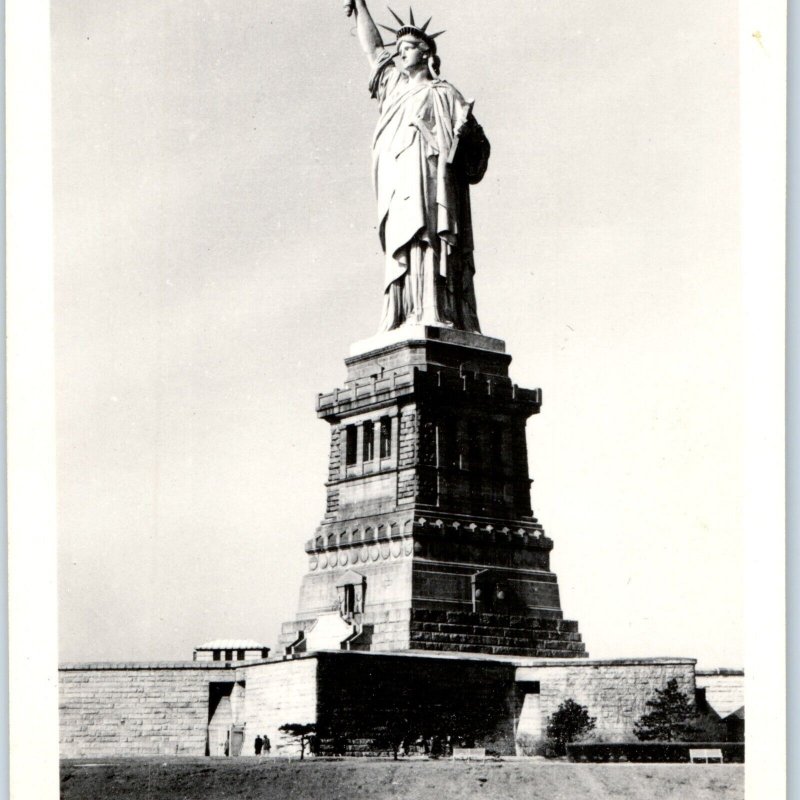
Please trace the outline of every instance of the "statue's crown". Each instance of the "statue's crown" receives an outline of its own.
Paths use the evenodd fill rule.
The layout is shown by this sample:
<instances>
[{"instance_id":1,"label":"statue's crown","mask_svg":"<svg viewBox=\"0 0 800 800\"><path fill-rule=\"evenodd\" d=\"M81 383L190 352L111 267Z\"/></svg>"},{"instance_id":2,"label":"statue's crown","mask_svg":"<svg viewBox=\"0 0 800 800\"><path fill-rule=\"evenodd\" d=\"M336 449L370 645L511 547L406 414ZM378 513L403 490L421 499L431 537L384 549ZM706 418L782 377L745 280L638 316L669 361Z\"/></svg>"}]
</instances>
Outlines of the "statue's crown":
<instances>
[{"instance_id":1,"label":"statue's crown","mask_svg":"<svg viewBox=\"0 0 800 800\"><path fill-rule=\"evenodd\" d=\"M401 17L390 8L387 7L389 11L401 26L396 29L382 24L379 26L395 35L395 41L384 45L388 47L395 45L405 36L413 36L420 39L428 44L434 54L436 53L436 44L434 40L446 31L441 31L431 34L427 33L427 29L430 23L432 18L430 18L421 26L417 27L414 17L413 10L409 7L409 17L408 22L403 21Z\"/></svg>"}]
</instances>

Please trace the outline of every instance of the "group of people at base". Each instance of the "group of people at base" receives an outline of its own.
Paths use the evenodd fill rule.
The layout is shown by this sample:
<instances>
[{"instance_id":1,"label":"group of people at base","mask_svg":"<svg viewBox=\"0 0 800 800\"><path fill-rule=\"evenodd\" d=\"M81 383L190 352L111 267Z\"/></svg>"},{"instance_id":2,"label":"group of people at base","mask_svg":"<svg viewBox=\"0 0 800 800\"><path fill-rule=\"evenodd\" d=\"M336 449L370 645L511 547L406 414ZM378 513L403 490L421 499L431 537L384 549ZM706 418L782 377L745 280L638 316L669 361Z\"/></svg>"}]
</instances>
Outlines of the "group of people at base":
<instances>
[{"instance_id":1,"label":"group of people at base","mask_svg":"<svg viewBox=\"0 0 800 800\"><path fill-rule=\"evenodd\" d=\"M269 755L271 750L271 743L269 738L265 733L263 736L257 735L254 742L255 755L258 756L262 754Z\"/></svg>"}]
</instances>

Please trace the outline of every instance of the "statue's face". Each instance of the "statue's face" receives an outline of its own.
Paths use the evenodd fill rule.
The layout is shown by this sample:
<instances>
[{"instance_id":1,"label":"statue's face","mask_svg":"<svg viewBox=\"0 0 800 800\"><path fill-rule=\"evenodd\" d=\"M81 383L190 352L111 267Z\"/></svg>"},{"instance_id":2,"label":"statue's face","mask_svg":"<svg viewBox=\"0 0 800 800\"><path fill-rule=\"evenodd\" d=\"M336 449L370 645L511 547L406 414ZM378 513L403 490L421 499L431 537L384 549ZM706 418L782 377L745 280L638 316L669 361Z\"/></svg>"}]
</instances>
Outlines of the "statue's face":
<instances>
[{"instance_id":1,"label":"statue's face","mask_svg":"<svg viewBox=\"0 0 800 800\"><path fill-rule=\"evenodd\" d=\"M428 49L424 42L412 37L404 37L400 42L398 46L398 51L403 67L407 69L420 65L427 65Z\"/></svg>"}]
</instances>

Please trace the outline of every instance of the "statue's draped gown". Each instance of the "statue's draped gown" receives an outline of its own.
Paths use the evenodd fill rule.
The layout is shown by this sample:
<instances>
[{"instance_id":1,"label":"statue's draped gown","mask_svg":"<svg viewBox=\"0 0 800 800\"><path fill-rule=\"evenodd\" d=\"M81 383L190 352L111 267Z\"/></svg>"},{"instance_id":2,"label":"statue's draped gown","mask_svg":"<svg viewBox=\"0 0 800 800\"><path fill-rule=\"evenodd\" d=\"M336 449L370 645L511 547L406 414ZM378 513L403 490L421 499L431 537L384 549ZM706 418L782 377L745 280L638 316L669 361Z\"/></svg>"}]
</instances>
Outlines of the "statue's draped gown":
<instances>
[{"instance_id":1,"label":"statue's draped gown","mask_svg":"<svg viewBox=\"0 0 800 800\"><path fill-rule=\"evenodd\" d=\"M380 115L373 142L373 177L377 196L379 233L385 256L385 292L380 330L389 330L405 323L446 326L474 332L480 332L473 284L474 264L468 180L454 164L449 164L455 131L469 118L471 106L451 84L439 79L423 84L413 84L393 63L389 53L385 50L370 78L370 92L378 100Z\"/></svg>"}]
</instances>

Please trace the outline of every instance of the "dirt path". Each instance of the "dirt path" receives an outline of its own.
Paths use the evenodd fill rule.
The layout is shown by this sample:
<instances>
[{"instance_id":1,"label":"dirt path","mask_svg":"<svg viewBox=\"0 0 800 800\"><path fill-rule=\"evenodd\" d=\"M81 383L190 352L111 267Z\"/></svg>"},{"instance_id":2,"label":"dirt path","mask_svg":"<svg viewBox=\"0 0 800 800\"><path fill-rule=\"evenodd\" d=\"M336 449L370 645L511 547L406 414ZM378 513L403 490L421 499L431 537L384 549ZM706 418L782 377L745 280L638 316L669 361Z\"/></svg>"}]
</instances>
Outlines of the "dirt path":
<instances>
[{"instance_id":1,"label":"dirt path","mask_svg":"<svg viewBox=\"0 0 800 800\"><path fill-rule=\"evenodd\" d=\"M403 797L418 800L583 800L654 800L743 800L743 765L595 764L574 764L534 760L467 762L417 760L396 762L375 759L309 760L303 762L278 759L148 759L99 759L63 762L61 772L61 800L95 800L99 798L129 798L139 800L313 800L396 800Z\"/></svg>"}]
</instances>

